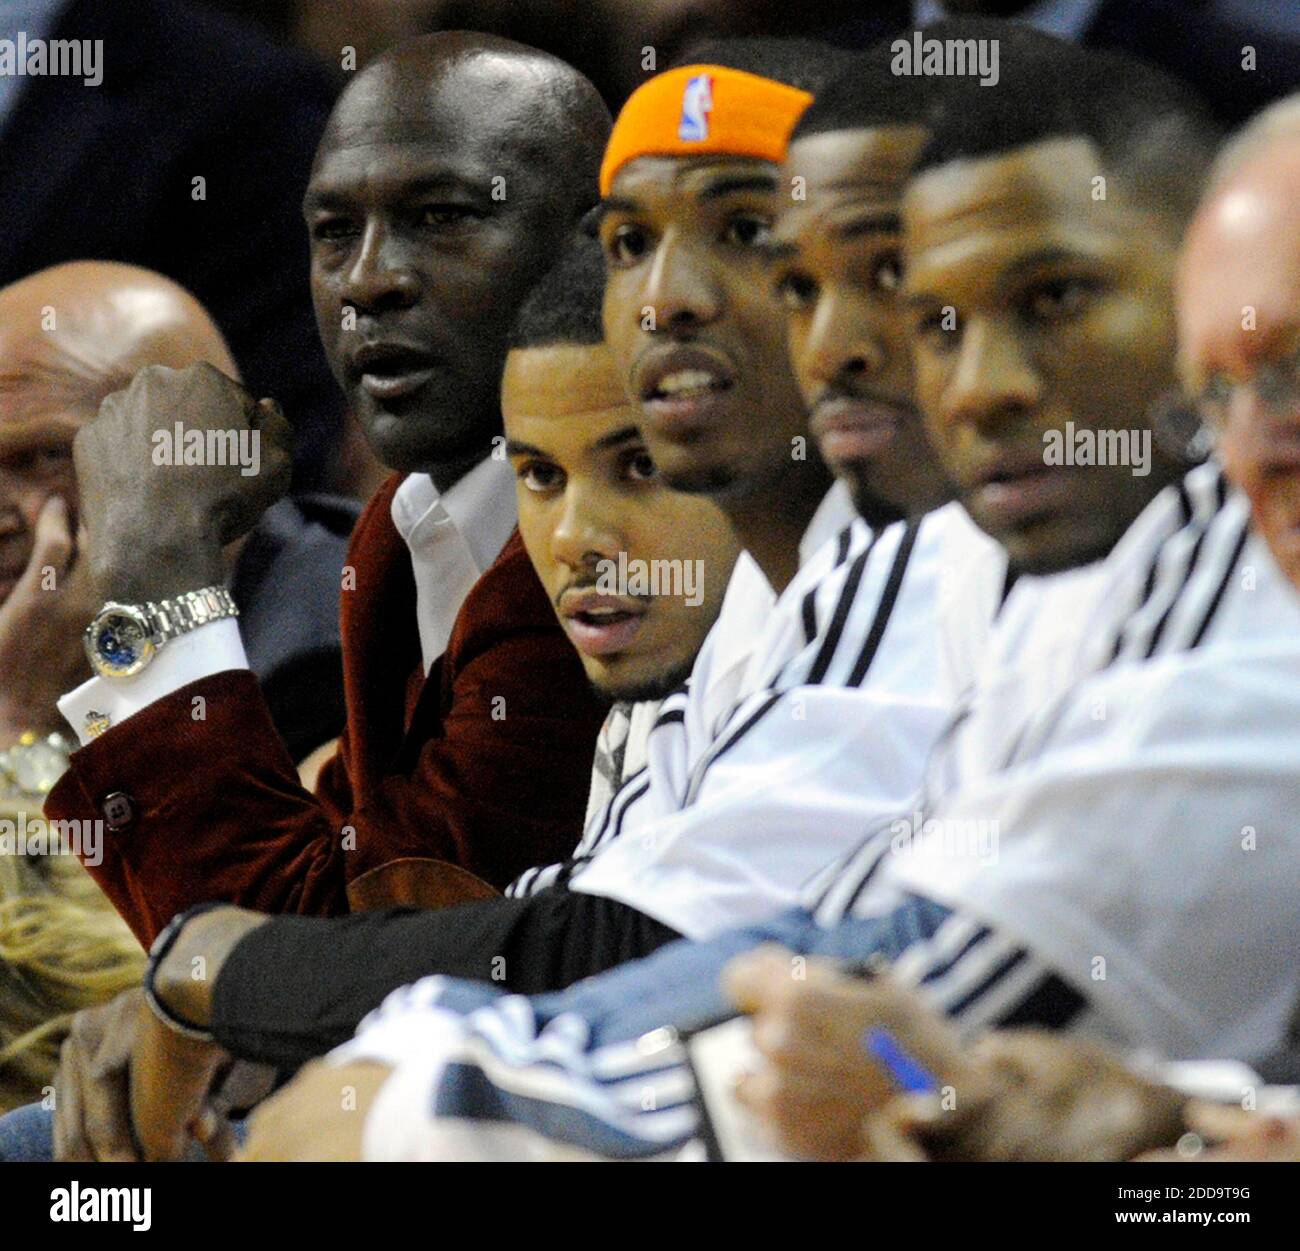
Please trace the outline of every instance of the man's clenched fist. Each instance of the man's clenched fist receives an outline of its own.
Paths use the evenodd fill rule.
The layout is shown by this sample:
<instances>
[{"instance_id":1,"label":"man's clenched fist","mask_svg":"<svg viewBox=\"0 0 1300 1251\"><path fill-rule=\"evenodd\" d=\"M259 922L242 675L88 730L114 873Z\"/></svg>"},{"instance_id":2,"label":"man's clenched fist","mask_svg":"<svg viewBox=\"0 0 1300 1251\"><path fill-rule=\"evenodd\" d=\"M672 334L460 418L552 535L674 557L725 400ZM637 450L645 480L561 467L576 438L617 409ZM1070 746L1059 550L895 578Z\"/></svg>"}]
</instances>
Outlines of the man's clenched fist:
<instances>
[{"instance_id":1,"label":"man's clenched fist","mask_svg":"<svg viewBox=\"0 0 1300 1251\"><path fill-rule=\"evenodd\" d=\"M83 519L88 533L88 567L102 598L133 603L156 600L225 581L221 547L251 530L266 509L287 491L291 473L291 428L273 400L256 400L241 386L205 362L178 370L158 365L141 368L127 388L106 397L96 419L80 430L73 445Z\"/></svg>"}]
</instances>

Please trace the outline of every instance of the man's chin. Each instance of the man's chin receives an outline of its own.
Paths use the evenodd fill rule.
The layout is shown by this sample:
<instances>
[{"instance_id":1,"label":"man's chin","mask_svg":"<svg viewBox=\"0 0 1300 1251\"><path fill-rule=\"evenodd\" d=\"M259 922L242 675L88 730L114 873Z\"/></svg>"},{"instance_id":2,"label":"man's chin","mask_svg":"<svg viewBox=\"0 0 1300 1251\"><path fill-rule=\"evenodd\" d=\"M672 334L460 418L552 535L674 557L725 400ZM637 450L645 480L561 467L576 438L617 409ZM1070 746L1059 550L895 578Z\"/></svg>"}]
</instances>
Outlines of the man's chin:
<instances>
[{"instance_id":1,"label":"man's chin","mask_svg":"<svg viewBox=\"0 0 1300 1251\"><path fill-rule=\"evenodd\" d=\"M732 466L725 464L702 464L698 462L690 462L671 467L661 466L661 473L671 489L683 494L701 495L709 497L725 496L734 491L737 483L737 476Z\"/></svg>"},{"instance_id":2,"label":"man's chin","mask_svg":"<svg viewBox=\"0 0 1300 1251\"><path fill-rule=\"evenodd\" d=\"M901 509L884 498L871 486L866 466L859 464L848 464L837 467L836 474L846 483L855 510L862 519L873 528L881 528L903 518L905 514Z\"/></svg>"},{"instance_id":3,"label":"man's chin","mask_svg":"<svg viewBox=\"0 0 1300 1251\"><path fill-rule=\"evenodd\" d=\"M1016 573L1033 576L1048 576L1081 568L1104 559L1114 547L1119 535L1061 532L1068 523L1059 517L1041 523L1041 528L1023 531L1004 540L994 535L1007 551L1010 566Z\"/></svg>"},{"instance_id":4,"label":"man's chin","mask_svg":"<svg viewBox=\"0 0 1300 1251\"><path fill-rule=\"evenodd\" d=\"M596 697L607 703L623 702L630 703L660 700L683 686L689 677L694 663L694 656L676 669L624 674L606 669L600 672L588 671L588 677Z\"/></svg>"},{"instance_id":5,"label":"man's chin","mask_svg":"<svg viewBox=\"0 0 1300 1251\"><path fill-rule=\"evenodd\" d=\"M462 459L466 454L464 445L451 445L446 436L461 424L454 413L431 414L422 406L403 412L373 408L358 415L366 440L375 456L390 469L406 473L427 471L432 467Z\"/></svg>"}]
</instances>

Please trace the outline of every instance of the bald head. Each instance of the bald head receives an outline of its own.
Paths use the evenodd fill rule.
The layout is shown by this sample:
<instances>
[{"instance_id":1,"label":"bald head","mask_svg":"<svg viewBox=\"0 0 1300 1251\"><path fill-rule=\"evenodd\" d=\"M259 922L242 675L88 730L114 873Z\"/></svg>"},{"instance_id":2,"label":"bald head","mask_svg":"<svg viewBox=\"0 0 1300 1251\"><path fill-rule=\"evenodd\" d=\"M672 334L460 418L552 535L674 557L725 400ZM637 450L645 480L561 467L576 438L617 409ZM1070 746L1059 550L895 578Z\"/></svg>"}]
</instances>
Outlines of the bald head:
<instances>
[{"instance_id":1,"label":"bald head","mask_svg":"<svg viewBox=\"0 0 1300 1251\"><path fill-rule=\"evenodd\" d=\"M0 290L0 602L6 597L31 554L37 517L47 498L58 494L76 509L71 450L77 428L94 417L104 396L125 386L140 367L156 363L177 368L204 361L237 378L235 366L221 335L200 304L176 284L151 271L115 263L75 262L41 271Z\"/></svg>"},{"instance_id":2,"label":"bald head","mask_svg":"<svg viewBox=\"0 0 1300 1251\"><path fill-rule=\"evenodd\" d=\"M579 217L598 197L595 177L611 125L608 110L593 84L573 67L555 56L510 40L474 32L455 31L432 34L396 45L367 65L340 95L317 154L365 141L430 143L473 137L483 157L521 175L528 194L555 197L562 210Z\"/></svg>"},{"instance_id":3,"label":"bald head","mask_svg":"<svg viewBox=\"0 0 1300 1251\"><path fill-rule=\"evenodd\" d=\"M528 290L563 250L597 195L597 171L610 126L609 114L592 84L564 61L508 40L451 31L417 39L391 49L358 73L337 102L319 147L304 205L312 246L312 289L321 339L333 369L379 458L394 469L429 472L444 488L486 453L501 429L499 390L510 320Z\"/></svg>"},{"instance_id":4,"label":"bald head","mask_svg":"<svg viewBox=\"0 0 1300 1251\"><path fill-rule=\"evenodd\" d=\"M1178 277L1177 302L1182 368L1189 388L1201 393L1208 385L1219 400L1210 407L1219 453L1230 475L1250 496L1257 526L1287 574L1300 587L1300 403L1296 383L1300 362L1300 132L1286 130L1264 141L1216 184L1188 231Z\"/></svg>"},{"instance_id":5,"label":"bald head","mask_svg":"<svg viewBox=\"0 0 1300 1251\"><path fill-rule=\"evenodd\" d=\"M126 385L137 370L148 363L177 367L205 360L235 378L239 375L222 336L203 308L187 291L157 273L132 266L102 262L74 262L41 271L0 290L0 421L19 409L48 410L58 407L87 419L94 414L105 395Z\"/></svg>"},{"instance_id":6,"label":"bald head","mask_svg":"<svg viewBox=\"0 0 1300 1251\"><path fill-rule=\"evenodd\" d=\"M1300 131L1274 139L1217 185L1197 215L1186 236L1178 279L1178 312L1181 352L1190 377L1196 382L1217 371L1238 377L1247 376L1254 361L1267 359L1279 340L1296 331L1300 310Z\"/></svg>"}]
</instances>

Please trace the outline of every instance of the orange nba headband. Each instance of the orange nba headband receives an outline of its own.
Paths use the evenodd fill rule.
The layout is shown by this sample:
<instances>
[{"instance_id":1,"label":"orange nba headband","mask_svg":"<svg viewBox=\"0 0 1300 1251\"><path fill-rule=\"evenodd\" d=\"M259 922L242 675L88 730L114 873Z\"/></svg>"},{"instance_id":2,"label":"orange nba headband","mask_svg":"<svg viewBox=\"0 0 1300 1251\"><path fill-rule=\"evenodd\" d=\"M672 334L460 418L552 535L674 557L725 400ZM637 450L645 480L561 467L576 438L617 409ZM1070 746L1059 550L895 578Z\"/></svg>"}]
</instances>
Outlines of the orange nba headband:
<instances>
[{"instance_id":1,"label":"orange nba headband","mask_svg":"<svg viewBox=\"0 0 1300 1251\"><path fill-rule=\"evenodd\" d=\"M600 192L607 197L617 170L630 161L646 154L679 157L718 153L752 157L777 162L784 158L789 138L801 114L814 99L809 93L766 78L730 68L711 65L695 65L671 69L645 82L626 102L614 126L600 170Z\"/></svg>"}]
</instances>

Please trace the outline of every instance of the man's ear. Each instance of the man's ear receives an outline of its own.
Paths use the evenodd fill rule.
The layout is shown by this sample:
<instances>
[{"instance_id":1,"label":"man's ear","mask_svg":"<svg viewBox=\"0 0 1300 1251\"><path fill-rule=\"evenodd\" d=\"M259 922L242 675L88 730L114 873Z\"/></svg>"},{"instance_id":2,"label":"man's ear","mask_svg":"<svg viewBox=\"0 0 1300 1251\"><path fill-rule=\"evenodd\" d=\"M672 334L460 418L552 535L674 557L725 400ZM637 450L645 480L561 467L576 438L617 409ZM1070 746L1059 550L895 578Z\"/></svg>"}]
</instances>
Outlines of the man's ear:
<instances>
[{"instance_id":1,"label":"man's ear","mask_svg":"<svg viewBox=\"0 0 1300 1251\"><path fill-rule=\"evenodd\" d=\"M603 205L598 203L586 211L579 220L579 231L587 238L594 239L598 237L599 231L599 226L603 213Z\"/></svg>"}]
</instances>

